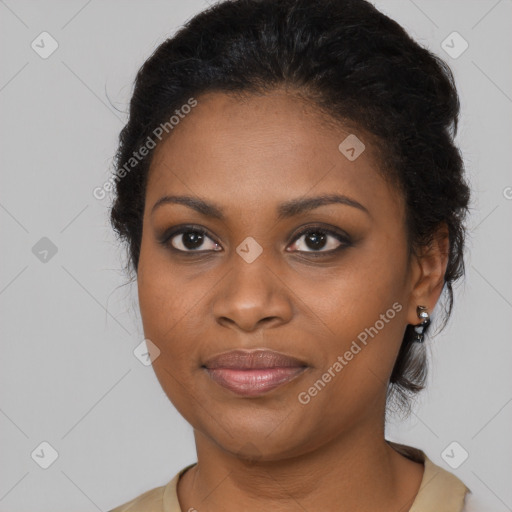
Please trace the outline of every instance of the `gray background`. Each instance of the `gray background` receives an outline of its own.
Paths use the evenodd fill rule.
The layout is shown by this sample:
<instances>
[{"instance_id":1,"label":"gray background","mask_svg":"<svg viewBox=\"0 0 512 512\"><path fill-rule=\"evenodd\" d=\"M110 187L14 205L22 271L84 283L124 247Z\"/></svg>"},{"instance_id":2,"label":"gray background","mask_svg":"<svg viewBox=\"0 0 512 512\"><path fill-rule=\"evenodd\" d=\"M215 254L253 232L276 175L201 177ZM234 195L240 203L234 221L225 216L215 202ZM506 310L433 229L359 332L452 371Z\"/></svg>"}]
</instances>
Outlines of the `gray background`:
<instances>
[{"instance_id":1,"label":"gray background","mask_svg":"<svg viewBox=\"0 0 512 512\"><path fill-rule=\"evenodd\" d=\"M110 173L118 134L124 123L134 74L155 47L194 14L208 6L203 0L138 2L130 1L26 1L0 0L0 52L1 163L0 220L2 231L2 263L0 269L1 344L0 375L0 511L105 511L149 489L167 482L179 469L196 460L192 431L165 397L150 367L143 366L132 352L143 339L134 286L123 286L126 280L121 270L123 259L107 221L108 197L101 202L92 196L93 187L102 185ZM512 24L512 1L378 0L377 7L404 26L415 39L443 57L453 68L461 96L462 116L458 139L474 194L469 229L466 282L456 289L456 307L447 329L430 343L432 360L428 390L423 393L409 421L389 423L387 438L422 448L433 461L458 475L474 492L487 511L512 511L512 439L509 433L512 418L511 333L512 284L510 267L512 188L510 141L512 122ZM58 451L58 459L47 469L42 469L30 455L45 440ZM52 55L43 60L30 45L46 30L60 45ZM440 44L455 30L470 44L458 58L449 57ZM449 467L441 455L454 440L470 455L456 470ZM58 249L41 262L44 246L46 236Z\"/></svg>"}]
</instances>

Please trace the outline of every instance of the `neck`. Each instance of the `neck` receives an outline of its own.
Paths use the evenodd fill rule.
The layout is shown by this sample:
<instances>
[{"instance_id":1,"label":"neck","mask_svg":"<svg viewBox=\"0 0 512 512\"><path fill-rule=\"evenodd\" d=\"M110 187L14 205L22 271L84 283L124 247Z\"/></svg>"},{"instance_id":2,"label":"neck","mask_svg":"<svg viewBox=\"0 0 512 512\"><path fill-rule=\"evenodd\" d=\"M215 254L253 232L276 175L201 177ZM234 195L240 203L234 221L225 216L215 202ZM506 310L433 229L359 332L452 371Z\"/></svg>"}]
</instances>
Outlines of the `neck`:
<instances>
[{"instance_id":1,"label":"neck","mask_svg":"<svg viewBox=\"0 0 512 512\"><path fill-rule=\"evenodd\" d=\"M264 460L248 461L223 450L200 432L195 431L198 464L186 472L181 479L178 494L183 510L196 509L202 512L214 512L222 510L296 510L301 508L305 510L350 510L367 511L408 510L418 490L423 472L423 465L407 460L384 441L383 425L379 431L359 427L333 439L319 448L294 457L277 460Z\"/></svg>"}]
</instances>

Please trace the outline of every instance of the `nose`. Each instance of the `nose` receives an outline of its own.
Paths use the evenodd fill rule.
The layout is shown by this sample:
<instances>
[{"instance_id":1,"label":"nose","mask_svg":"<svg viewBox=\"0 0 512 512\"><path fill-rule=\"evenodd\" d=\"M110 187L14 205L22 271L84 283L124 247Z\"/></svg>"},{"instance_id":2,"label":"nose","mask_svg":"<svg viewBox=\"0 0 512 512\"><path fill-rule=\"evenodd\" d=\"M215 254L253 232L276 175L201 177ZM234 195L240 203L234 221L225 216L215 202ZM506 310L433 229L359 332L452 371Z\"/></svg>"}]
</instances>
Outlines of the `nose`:
<instances>
[{"instance_id":1,"label":"nose","mask_svg":"<svg viewBox=\"0 0 512 512\"><path fill-rule=\"evenodd\" d=\"M254 331L263 326L267 328L275 327L289 322L293 315L293 308L292 295L290 288L278 274L275 269L271 268L265 258L261 256L249 264L235 253L233 263L227 275L219 283L213 305L213 313L217 322L222 325L248 332Z\"/></svg>"}]
</instances>

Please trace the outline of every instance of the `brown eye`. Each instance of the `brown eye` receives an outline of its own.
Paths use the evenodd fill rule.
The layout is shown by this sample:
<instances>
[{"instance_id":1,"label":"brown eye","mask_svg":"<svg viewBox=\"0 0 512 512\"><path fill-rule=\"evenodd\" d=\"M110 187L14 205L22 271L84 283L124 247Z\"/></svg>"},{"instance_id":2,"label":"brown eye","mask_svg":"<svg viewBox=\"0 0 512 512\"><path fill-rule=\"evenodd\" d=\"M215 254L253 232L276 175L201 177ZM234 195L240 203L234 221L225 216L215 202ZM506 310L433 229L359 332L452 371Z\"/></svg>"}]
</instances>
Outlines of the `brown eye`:
<instances>
[{"instance_id":1,"label":"brown eye","mask_svg":"<svg viewBox=\"0 0 512 512\"><path fill-rule=\"evenodd\" d=\"M310 227L297 234L294 240L296 240L292 246L293 250L297 250L299 252L319 252L326 253L333 252L343 247L350 246L351 242L347 236L322 227Z\"/></svg>"},{"instance_id":2,"label":"brown eye","mask_svg":"<svg viewBox=\"0 0 512 512\"><path fill-rule=\"evenodd\" d=\"M174 232L167 236L163 242L165 245L170 246L177 251L186 252L216 251L221 250L219 244L210 238L204 230L192 228L182 228L179 230Z\"/></svg>"}]
</instances>

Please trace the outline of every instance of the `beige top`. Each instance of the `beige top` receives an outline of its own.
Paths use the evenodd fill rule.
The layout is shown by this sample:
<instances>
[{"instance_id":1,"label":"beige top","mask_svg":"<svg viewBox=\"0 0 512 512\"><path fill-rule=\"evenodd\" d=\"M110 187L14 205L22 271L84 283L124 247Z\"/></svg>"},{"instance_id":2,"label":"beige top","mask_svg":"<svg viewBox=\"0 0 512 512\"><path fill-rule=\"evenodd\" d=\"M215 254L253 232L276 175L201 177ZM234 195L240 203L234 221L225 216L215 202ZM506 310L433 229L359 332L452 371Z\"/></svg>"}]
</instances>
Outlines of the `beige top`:
<instances>
[{"instance_id":1,"label":"beige top","mask_svg":"<svg viewBox=\"0 0 512 512\"><path fill-rule=\"evenodd\" d=\"M405 456L417 462L423 462L425 469L418 493L409 512L463 512L465 494L470 491L456 476L433 463L420 449L387 441L393 448ZM111 512L185 512L180 507L177 494L177 484L180 476L197 463L193 463L180 470L167 485L155 488L146 492L132 500L110 511Z\"/></svg>"}]
</instances>

